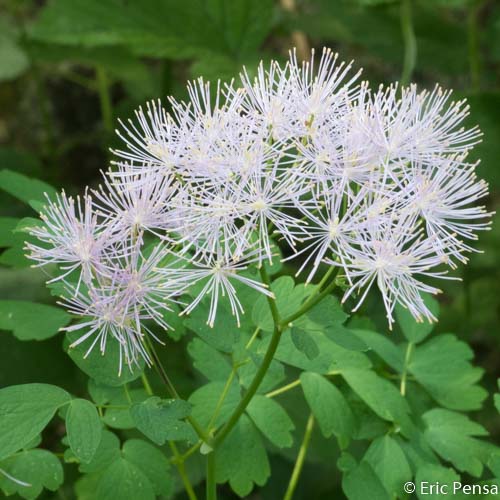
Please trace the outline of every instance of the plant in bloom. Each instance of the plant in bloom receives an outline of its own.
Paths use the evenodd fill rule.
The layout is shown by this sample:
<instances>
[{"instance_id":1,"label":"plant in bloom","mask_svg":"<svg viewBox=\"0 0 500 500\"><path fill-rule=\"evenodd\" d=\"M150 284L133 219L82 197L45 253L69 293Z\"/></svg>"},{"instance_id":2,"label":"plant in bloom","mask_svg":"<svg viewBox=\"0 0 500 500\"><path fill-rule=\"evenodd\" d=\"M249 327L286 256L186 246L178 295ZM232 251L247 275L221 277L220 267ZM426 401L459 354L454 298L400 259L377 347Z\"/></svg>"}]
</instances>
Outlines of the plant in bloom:
<instances>
[{"instance_id":1,"label":"plant in bloom","mask_svg":"<svg viewBox=\"0 0 500 500\"><path fill-rule=\"evenodd\" d=\"M397 303L408 309L417 321L436 320L420 294L440 292L435 283L466 260L478 232L489 229L489 211L477 202L489 193L485 182L476 178L476 164L468 160L469 151L480 141L480 130L462 126L469 109L463 101L453 102L451 94L437 87L430 92L393 85L373 91L327 48L318 59L315 53L306 63L299 63L294 52L285 64L260 65L254 78L244 71L239 82L214 87L202 80L190 84L188 103L169 98L170 112L158 101L136 111L136 120L123 124L119 134L126 146L116 152L112 169L103 173L103 185L75 200L64 193L48 202L41 215L43 223L30 231L40 242L26 245L30 257L50 275L49 280L63 282L63 305L82 321L66 329L80 334L73 345L89 341L87 353L96 347L103 353L110 337L120 345L120 367L151 359L147 337L157 338L148 325L151 320L166 330L175 307L182 306L182 314L190 314L206 297L209 303L207 323L213 327L221 301L226 301L238 324L244 311L238 292L240 285L272 297L268 286L256 279L251 269L275 260L275 243L287 247L288 259L298 261L298 272L309 282L318 274L321 264L332 266L346 279L344 301L352 299L356 310L372 288L380 292L390 327L394 321L393 312Z\"/></svg>"}]
</instances>

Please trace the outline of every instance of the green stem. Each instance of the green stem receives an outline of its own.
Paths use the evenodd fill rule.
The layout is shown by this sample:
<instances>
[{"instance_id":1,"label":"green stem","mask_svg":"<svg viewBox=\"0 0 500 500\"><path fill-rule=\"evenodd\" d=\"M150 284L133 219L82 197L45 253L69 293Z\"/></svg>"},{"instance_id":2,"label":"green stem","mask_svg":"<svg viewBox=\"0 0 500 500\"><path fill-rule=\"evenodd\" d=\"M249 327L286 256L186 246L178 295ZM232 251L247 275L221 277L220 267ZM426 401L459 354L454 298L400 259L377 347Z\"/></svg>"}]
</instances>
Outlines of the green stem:
<instances>
[{"instance_id":1,"label":"green stem","mask_svg":"<svg viewBox=\"0 0 500 500\"><path fill-rule=\"evenodd\" d=\"M332 292L336 285L336 281L335 279L341 267L336 267L330 274L333 278L329 285L322 291L319 291L319 287L317 288L317 292L309 297L299 309L299 310L281 321L281 326L284 328L288 327L289 324L300 317L306 313L310 310L328 295Z\"/></svg>"},{"instance_id":2,"label":"green stem","mask_svg":"<svg viewBox=\"0 0 500 500\"><path fill-rule=\"evenodd\" d=\"M183 454L179 457L180 462L184 462L202 446L203 442L204 441L200 441L194 445L190 448Z\"/></svg>"},{"instance_id":3,"label":"green stem","mask_svg":"<svg viewBox=\"0 0 500 500\"><path fill-rule=\"evenodd\" d=\"M184 465L185 455L181 455L175 443L173 442L169 442L170 447L173 453L175 458L174 462L178 471L184 486L186 493L191 500L198 500L195 494ZM143 385L148 395L151 396L154 394L147 376L145 372L142 372L141 378Z\"/></svg>"},{"instance_id":4,"label":"green stem","mask_svg":"<svg viewBox=\"0 0 500 500\"><path fill-rule=\"evenodd\" d=\"M207 455L207 463L206 486L206 500L216 500L217 496L215 476L215 451L213 451Z\"/></svg>"},{"instance_id":5,"label":"green stem","mask_svg":"<svg viewBox=\"0 0 500 500\"><path fill-rule=\"evenodd\" d=\"M158 374L166 386L169 393L173 398L177 399L181 399L178 393L163 367L163 366L154 346L150 341L148 337L145 337L149 353L153 359L153 364Z\"/></svg>"},{"instance_id":6,"label":"green stem","mask_svg":"<svg viewBox=\"0 0 500 500\"><path fill-rule=\"evenodd\" d=\"M291 500L297 485L297 483L301 473L312 434L314 426L314 417L311 413L307 422L303 440L297 457L287 490L284 496L284 500Z\"/></svg>"},{"instance_id":7,"label":"green stem","mask_svg":"<svg viewBox=\"0 0 500 500\"><path fill-rule=\"evenodd\" d=\"M267 297L269 306L271 311L273 321L275 325L280 325L280 317L275 298L273 297ZM269 290L271 290L271 283L270 278L266 269L264 265L260 266L260 271L262 282L266 285Z\"/></svg>"},{"instance_id":8,"label":"green stem","mask_svg":"<svg viewBox=\"0 0 500 500\"><path fill-rule=\"evenodd\" d=\"M36 86L37 96L39 100L41 115L43 123L43 154L52 166L58 163L56 159L57 157L55 133L55 128L53 119L53 115L51 107L51 102L47 92L46 84L41 72L35 64L32 71L32 72Z\"/></svg>"},{"instance_id":9,"label":"green stem","mask_svg":"<svg viewBox=\"0 0 500 500\"><path fill-rule=\"evenodd\" d=\"M408 85L410 81L416 65L417 57L417 43L413 24L412 11L412 0L401 0L401 9L400 14L401 26L404 44L404 54L403 69L401 77L401 85Z\"/></svg>"},{"instance_id":10,"label":"green stem","mask_svg":"<svg viewBox=\"0 0 500 500\"><path fill-rule=\"evenodd\" d=\"M111 134L113 131L113 113L110 92L109 84L106 72L102 67L98 66L96 69L96 80L102 116L104 127L107 132Z\"/></svg>"},{"instance_id":11,"label":"green stem","mask_svg":"<svg viewBox=\"0 0 500 500\"><path fill-rule=\"evenodd\" d=\"M402 396L406 396L406 386L408 374L408 367L414 345L412 342L409 342L407 346L405 355L403 372L402 373L400 387L400 392Z\"/></svg>"},{"instance_id":12,"label":"green stem","mask_svg":"<svg viewBox=\"0 0 500 500\"><path fill-rule=\"evenodd\" d=\"M125 395L127 400L130 405L132 404L132 401L128 387L128 384L124 384L123 387Z\"/></svg>"},{"instance_id":13,"label":"green stem","mask_svg":"<svg viewBox=\"0 0 500 500\"><path fill-rule=\"evenodd\" d=\"M317 285L317 290L320 291L327 282L332 274L336 271L337 273L339 268L335 266L330 266L328 270Z\"/></svg>"},{"instance_id":14,"label":"green stem","mask_svg":"<svg viewBox=\"0 0 500 500\"><path fill-rule=\"evenodd\" d=\"M261 328L257 327L251 337L247 344L246 343L245 349L249 349L257 337L260 331L260 329Z\"/></svg>"},{"instance_id":15,"label":"green stem","mask_svg":"<svg viewBox=\"0 0 500 500\"><path fill-rule=\"evenodd\" d=\"M300 377L288 384L265 394L265 397L271 398L286 392L300 385L301 383ZM326 373L326 376L335 376L340 374L340 371L336 370L333 370Z\"/></svg>"},{"instance_id":16,"label":"green stem","mask_svg":"<svg viewBox=\"0 0 500 500\"><path fill-rule=\"evenodd\" d=\"M233 368L228 378L221 394L218 401L212 417L207 427L209 433L216 421L222 408L222 406L226 398L236 373L236 369Z\"/></svg>"},{"instance_id":17,"label":"green stem","mask_svg":"<svg viewBox=\"0 0 500 500\"><path fill-rule=\"evenodd\" d=\"M165 384L170 395L175 399L181 399L178 393L170 379L167 374L164 368L152 342L146 336L146 344L148 348L149 353L153 359L153 363L156 370L161 379ZM209 437L203 428L191 415L186 418L200 438L207 443L211 442Z\"/></svg>"},{"instance_id":18,"label":"green stem","mask_svg":"<svg viewBox=\"0 0 500 500\"><path fill-rule=\"evenodd\" d=\"M268 301L273 319L274 325L274 330L269 344L263 360L252 381L245 394L231 415L226 423L216 435L211 445L214 450L225 438L231 431L236 424L257 391L269 368L276 352L281 337L282 329L278 310L274 298L268 297ZM264 266L261 266L260 271L263 282L270 287L270 280L267 272Z\"/></svg>"},{"instance_id":19,"label":"green stem","mask_svg":"<svg viewBox=\"0 0 500 500\"><path fill-rule=\"evenodd\" d=\"M210 445L214 450L221 443L234 427L252 399L259 387L267 372L277 350L281 337L282 332L286 329L291 322L304 314L318 303L333 290L336 284L335 277L338 272L338 267L332 274L334 278L330 284L322 291L310 297L297 312L293 314L284 320L281 320L277 306L274 298L268 297L268 302L270 307L274 325L273 333L263 360L259 368L245 394L226 423L216 435ZM263 283L270 286L270 280L267 271L263 265L260 270Z\"/></svg>"},{"instance_id":20,"label":"green stem","mask_svg":"<svg viewBox=\"0 0 500 500\"><path fill-rule=\"evenodd\" d=\"M296 379L296 380L288 384L266 394L265 395L266 397L271 398L288 391L296 387L301 384L301 383L300 379Z\"/></svg>"},{"instance_id":21,"label":"green stem","mask_svg":"<svg viewBox=\"0 0 500 500\"><path fill-rule=\"evenodd\" d=\"M197 500L197 497L194 491L188 476L187 475L184 463L175 443L169 442L170 447L174 455L176 460L175 459L176 466L184 486L186 492L190 500Z\"/></svg>"},{"instance_id":22,"label":"green stem","mask_svg":"<svg viewBox=\"0 0 500 500\"><path fill-rule=\"evenodd\" d=\"M481 76L481 67L479 41L478 18L479 11L482 4L482 0L477 0L470 3L468 10L467 21L468 52L469 58L470 82L472 91L477 92L480 90Z\"/></svg>"},{"instance_id":23,"label":"green stem","mask_svg":"<svg viewBox=\"0 0 500 500\"><path fill-rule=\"evenodd\" d=\"M147 376L145 372L144 371L141 375L141 379L145 390L148 395L149 396L153 396L153 394L154 394L150 384Z\"/></svg>"},{"instance_id":24,"label":"green stem","mask_svg":"<svg viewBox=\"0 0 500 500\"><path fill-rule=\"evenodd\" d=\"M240 418L258 389L263 379L267 372L276 352L281 336L282 331L279 325L275 325L272 337L263 360L256 374L244 396L233 412L228 421L216 435L211 445L214 450L225 438L229 434Z\"/></svg>"}]
</instances>

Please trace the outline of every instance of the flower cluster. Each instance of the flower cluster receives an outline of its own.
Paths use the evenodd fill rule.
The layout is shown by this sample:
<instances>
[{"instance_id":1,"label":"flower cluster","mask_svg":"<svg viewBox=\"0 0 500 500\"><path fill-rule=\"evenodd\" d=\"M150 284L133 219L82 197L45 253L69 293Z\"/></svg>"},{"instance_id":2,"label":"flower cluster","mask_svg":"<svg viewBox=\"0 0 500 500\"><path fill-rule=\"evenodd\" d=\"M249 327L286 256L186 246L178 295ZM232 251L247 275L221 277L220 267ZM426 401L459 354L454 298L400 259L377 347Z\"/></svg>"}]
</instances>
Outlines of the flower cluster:
<instances>
[{"instance_id":1,"label":"flower cluster","mask_svg":"<svg viewBox=\"0 0 500 500\"><path fill-rule=\"evenodd\" d=\"M168 329L168 317L179 304L187 314L209 295L209 325L213 325L221 297L225 297L238 323L243 309L238 298L238 286L247 286L271 297L271 292L246 269L273 260L274 240L287 245L292 257L301 257L299 268L310 282L322 262L339 268L348 285L344 298L354 297L358 308L375 283L381 293L390 326L396 303L406 307L417 320L434 320L420 293L439 291L425 279L446 277L447 270L466 260L477 231L489 228L489 213L475 202L487 194L487 183L476 178L475 165L466 159L471 148L481 139L478 128L464 129L462 123L469 110L464 102L451 102L450 94L437 87L430 92L395 85L373 91L329 50L325 49L317 65L314 54L309 62L298 63L294 52L286 64L260 65L254 78L244 71L240 84L218 85L215 89L201 79L188 86L189 101L168 100L169 113L159 102L149 103L118 131L126 146L117 152L113 168L104 174L103 185L76 200L63 194L49 202L42 215L44 224L31 230L41 243L27 247L37 265L56 264L58 272L52 281L63 280L65 290L63 304L83 321L66 329L84 331L74 344L92 338L88 353L97 343L103 353L109 335L120 343L123 360L130 365L141 356L148 361L148 319Z\"/></svg>"}]
</instances>

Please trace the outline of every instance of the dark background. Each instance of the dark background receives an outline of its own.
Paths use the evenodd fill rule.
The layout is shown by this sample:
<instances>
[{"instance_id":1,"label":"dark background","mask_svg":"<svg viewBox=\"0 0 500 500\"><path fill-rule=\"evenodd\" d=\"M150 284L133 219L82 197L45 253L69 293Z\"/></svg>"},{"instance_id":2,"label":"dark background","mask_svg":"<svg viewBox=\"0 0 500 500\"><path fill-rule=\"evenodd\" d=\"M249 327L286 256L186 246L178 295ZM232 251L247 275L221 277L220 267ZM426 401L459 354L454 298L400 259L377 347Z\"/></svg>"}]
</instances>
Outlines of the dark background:
<instances>
[{"instance_id":1,"label":"dark background","mask_svg":"<svg viewBox=\"0 0 500 500\"><path fill-rule=\"evenodd\" d=\"M412 69L411 29L416 36L416 58L411 77L422 88L431 88L437 83L455 90L456 98L467 97L472 108L468 124L480 124L485 139L472 154L482 160L477 172L490 183L491 194L486 203L493 211L499 201L500 171L500 2L493 0L319 0L112 0L0 0L0 169L6 168L39 178L73 193L81 192L85 185L98 183L100 169L106 169L111 156L108 149L120 144L113 131L118 117L126 120L137 106L152 98L185 97L185 80L202 75L209 79L231 79L244 64L251 73L260 60L283 59L295 44L301 57L312 48L332 47L345 61L353 58L373 87L401 79L405 63L408 71ZM475 363L485 370L483 386L495 393L500 372L499 316L500 310L500 224L494 222L492 231L481 235L477 247L485 252L472 255L470 265L457 271L464 281L448 284L441 299L440 332L454 332L471 345L475 353ZM0 386L33 381L55 383L77 392L84 391L85 379L61 350L59 337L40 343L19 341L0 331ZM44 275L28 268L28 262L10 252L0 250L0 298L53 301L43 285ZM0 216L32 215L27 208L3 192L0 196ZM498 416L489 405L475 417L486 426L497 443L500 436ZM327 479L310 464L301 487L304 499ZM182 343L169 361L182 369L184 358ZM290 470L278 461L272 468L278 482L281 468L286 478ZM267 488L262 495L273 498L272 488ZM412 19L404 15L409 5Z\"/></svg>"}]
</instances>

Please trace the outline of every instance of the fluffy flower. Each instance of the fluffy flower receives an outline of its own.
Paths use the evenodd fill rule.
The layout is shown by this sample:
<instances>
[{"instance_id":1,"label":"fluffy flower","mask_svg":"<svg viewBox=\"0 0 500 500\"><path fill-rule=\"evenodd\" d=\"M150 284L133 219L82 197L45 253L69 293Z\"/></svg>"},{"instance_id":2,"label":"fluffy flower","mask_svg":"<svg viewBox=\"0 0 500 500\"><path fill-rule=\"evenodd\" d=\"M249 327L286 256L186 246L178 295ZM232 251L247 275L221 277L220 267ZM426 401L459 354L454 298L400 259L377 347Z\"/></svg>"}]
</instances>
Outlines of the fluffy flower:
<instances>
[{"instance_id":1,"label":"fluffy flower","mask_svg":"<svg viewBox=\"0 0 500 500\"><path fill-rule=\"evenodd\" d=\"M357 233L356 245L352 245L350 254L342 264L331 262L332 265L343 265L348 272L352 285L344 294L343 303L356 291L362 292L354 311L360 307L372 285L376 283L382 296L390 328L394 322L393 311L397 303L408 309L418 322L424 319L431 321L437 320L425 304L421 296L421 292L435 294L441 292L438 288L424 283L421 278L443 278L448 271L442 269L446 259L435 252L433 237L426 237L415 228L415 219L405 218L394 223L387 219L380 223L366 227Z\"/></svg>"},{"instance_id":2,"label":"fluffy flower","mask_svg":"<svg viewBox=\"0 0 500 500\"><path fill-rule=\"evenodd\" d=\"M28 257L36 261L38 266L44 266L48 264L58 264L63 272L52 281L61 279L78 269L82 269L82 274L85 280L89 280L93 269L101 268L102 254L117 240L110 227L104 225L99 221L94 209L92 198L86 193L82 199L78 196L76 200L63 192L53 200L47 199L47 203L40 216L43 222L42 226L36 226L30 229L29 233L40 241L41 245L27 243L26 248L29 252Z\"/></svg>"},{"instance_id":3,"label":"fluffy flower","mask_svg":"<svg viewBox=\"0 0 500 500\"><path fill-rule=\"evenodd\" d=\"M268 290L267 286L243 274L251 263L259 260L255 255L251 255L244 259L234 258L230 248L226 246L224 248L220 247L214 253L204 253L197 259L190 259L190 266L180 270L176 274L174 271L175 278L178 283L185 283L185 289L191 288L199 282L203 284L202 288L196 295L193 301L183 310L182 314L189 314L202 300L206 296L210 296L210 306L207 324L213 328L218 305L220 297L226 297L229 302L232 314L235 316L238 326L240 325L240 314L245 313L240 301L239 301L234 283L240 283L268 296L273 297L272 292ZM166 274L171 275L171 271L167 269Z\"/></svg>"},{"instance_id":4,"label":"fluffy flower","mask_svg":"<svg viewBox=\"0 0 500 500\"><path fill-rule=\"evenodd\" d=\"M396 304L406 307L417 320L435 320L420 295L439 291L425 282L430 278L446 278L447 270L466 260L478 232L489 228L489 212L477 202L487 194L487 185L476 178L475 166L467 161L468 152L480 139L479 129L462 126L469 109L464 101L451 102L451 94L437 87L429 92L396 85L371 92L367 83L355 84L359 75L327 48L320 56L300 64L292 51L286 65L261 63L254 79L244 70L240 85L211 85L201 79L189 84L187 102L169 98L169 113L158 100L138 109L135 119L122 124L119 133L126 146L116 152L115 168L105 173L102 187L76 201L64 194L47 204L42 225L30 231L41 243L26 246L37 265L53 264L59 266L57 279L67 282L64 306L83 321L66 329L81 334L74 345L91 338L89 351L96 346L103 352L111 336L120 344L121 363L133 364L141 357L150 362L144 336L156 336L147 323L153 321L165 330L176 303L183 303L183 314L191 314L204 299L209 303L208 324L213 326L222 297L226 298L238 325L244 309L238 295L240 285L271 297L272 293L247 270L274 258L275 239L288 247L288 258L301 257L298 273L307 272L306 282L312 280L322 262L339 268L348 281L344 300L357 298L357 309L375 284L380 291L390 326ZM82 269L76 284L72 272Z\"/></svg>"}]
</instances>

